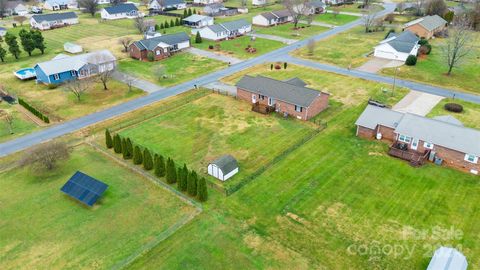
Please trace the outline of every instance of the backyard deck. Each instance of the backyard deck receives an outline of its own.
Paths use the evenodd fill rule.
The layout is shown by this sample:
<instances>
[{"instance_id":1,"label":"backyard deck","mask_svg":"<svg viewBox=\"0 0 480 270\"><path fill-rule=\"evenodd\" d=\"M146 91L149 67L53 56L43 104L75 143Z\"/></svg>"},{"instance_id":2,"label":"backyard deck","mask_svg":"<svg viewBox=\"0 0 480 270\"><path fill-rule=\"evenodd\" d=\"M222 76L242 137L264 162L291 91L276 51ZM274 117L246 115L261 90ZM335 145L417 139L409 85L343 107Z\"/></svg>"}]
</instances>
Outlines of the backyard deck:
<instances>
[{"instance_id":1,"label":"backyard deck","mask_svg":"<svg viewBox=\"0 0 480 270\"><path fill-rule=\"evenodd\" d=\"M404 144L399 142L394 142L396 143L393 143L388 152L389 155L395 157L411 162L409 164L415 167L418 167L423 165L427 159L430 152L430 150L426 151L423 153L418 152L404 147Z\"/></svg>"}]
</instances>

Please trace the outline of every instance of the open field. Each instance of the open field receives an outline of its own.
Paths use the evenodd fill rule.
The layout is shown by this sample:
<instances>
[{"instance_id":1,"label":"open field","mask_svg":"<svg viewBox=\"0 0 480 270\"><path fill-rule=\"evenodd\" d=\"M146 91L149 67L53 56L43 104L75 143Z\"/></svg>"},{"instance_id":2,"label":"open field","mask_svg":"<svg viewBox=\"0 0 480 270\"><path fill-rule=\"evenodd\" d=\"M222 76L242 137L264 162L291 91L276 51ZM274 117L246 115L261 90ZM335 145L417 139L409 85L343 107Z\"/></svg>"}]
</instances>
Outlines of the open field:
<instances>
[{"instance_id":1,"label":"open field","mask_svg":"<svg viewBox=\"0 0 480 270\"><path fill-rule=\"evenodd\" d=\"M206 175L206 169L209 162L224 154L230 154L238 160L240 172L224 184L229 186L240 182L244 177L248 176L302 138L312 132L316 128L313 124L292 120L286 120L280 117L266 116L250 111L250 104L246 102L240 102L233 98L216 94L212 94L186 104L183 106L120 132L122 136L129 137L134 142L142 146L147 147L166 157L170 157L181 164L185 163L190 167ZM218 181L212 177L211 181Z\"/></svg>"},{"instance_id":2,"label":"open field","mask_svg":"<svg viewBox=\"0 0 480 270\"><path fill-rule=\"evenodd\" d=\"M456 118L462 122L465 126L473 128L480 129L480 105L478 104L468 102L456 99L454 100L450 98L443 99L439 104L438 103L428 115L428 117L432 117L444 115L450 115ZM447 103L453 103L451 102L461 104L465 110L461 113L450 112L444 109L444 105Z\"/></svg>"},{"instance_id":3,"label":"open field","mask_svg":"<svg viewBox=\"0 0 480 270\"><path fill-rule=\"evenodd\" d=\"M158 238L160 234L182 219L192 215L195 211L193 207L188 205L167 191L112 161L88 146L75 147L70 159L63 163L53 172L35 171L29 168L18 168L0 173L1 199L2 205L0 212L2 217L0 235L0 265L2 269L21 268L50 268L63 269L67 268L100 269L110 268ZM92 208L85 207L78 202L65 195L59 190L72 174L78 169L110 185L102 199Z\"/></svg>"},{"instance_id":4,"label":"open field","mask_svg":"<svg viewBox=\"0 0 480 270\"><path fill-rule=\"evenodd\" d=\"M438 38L430 41L432 48L432 52L428 55L424 57L420 57L415 66L405 66L401 68L397 75L398 77L441 86L447 88L479 94L480 90L478 87L480 84L480 76L476 76L480 73L480 46L478 46L478 41L480 41L480 33L474 31L474 36L473 47L470 54L462 60L463 61L459 67L453 69L451 76L446 75L448 68L442 51L442 47L445 43L445 39ZM394 69L384 69L381 73L388 75L394 75Z\"/></svg>"},{"instance_id":5,"label":"open field","mask_svg":"<svg viewBox=\"0 0 480 270\"><path fill-rule=\"evenodd\" d=\"M185 52L181 52L169 58L161 60L161 61L147 62L136 60L131 58L122 60L119 63L119 70L143 79L148 80L163 86L168 86L181 83L226 67L228 67L226 63L211 59L198 56ZM161 66L164 67L166 78L159 78L157 69Z\"/></svg>"},{"instance_id":6,"label":"open field","mask_svg":"<svg viewBox=\"0 0 480 270\"><path fill-rule=\"evenodd\" d=\"M18 105L11 105L5 102L0 102L0 111L4 111L8 113L13 118L13 122L12 127L13 135L11 132L10 127L5 121L1 113L0 114L0 142L8 140L18 136L21 136L29 133L34 130L38 129L38 126L24 115L23 113L19 111Z\"/></svg>"},{"instance_id":7,"label":"open field","mask_svg":"<svg viewBox=\"0 0 480 270\"><path fill-rule=\"evenodd\" d=\"M318 26L310 25L299 23L297 26L298 29L294 29L294 23L287 23L276 26L270 27L256 27L254 32L261 34L266 34L278 36L291 39L303 39L320 33L325 31L329 29L329 28Z\"/></svg>"},{"instance_id":8,"label":"open field","mask_svg":"<svg viewBox=\"0 0 480 270\"><path fill-rule=\"evenodd\" d=\"M235 268L241 264L242 268L309 269L391 269L424 269L438 245L457 246L468 257L470 266L480 264L475 255L479 252L479 227L475 225L478 218L478 177L429 164L421 168L414 168L402 161L386 156L387 145L380 142L363 140L355 137L354 122L363 109L365 105L342 106L337 110L323 113L322 117L329 119L328 128L230 197L212 196L200 218L184 227L181 231L131 265L131 269L175 269L194 267L205 269L219 268ZM378 248L387 250L394 246L398 247L399 253L375 253ZM455 237L445 232L453 227L463 234ZM411 233L411 229L426 230L426 236ZM366 254L359 255L363 247L368 248ZM441 235L435 235L435 231L443 231ZM191 233L198 236L194 239L190 238Z\"/></svg>"},{"instance_id":9,"label":"open field","mask_svg":"<svg viewBox=\"0 0 480 270\"><path fill-rule=\"evenodd\" d=\"M357 3L351 4L342 5L338 6L338 10L341 12L346 12L361 13L365 10L358 7L362 4L358 2ZM383 6L382 6L378 4L371 4L370 7L370 11L373 12L377 12L383 10ZM327 10L332 9L332 7L328 7Z\"/></svg>"},{"instance_id":10,"label":"open field","mask_svg":"<svg viewBox=\"0 0 480 270\"><path fill-rule=\"evenodd\" d=\"M307 48L302 48L295 51L292 53L296 56L314 61L322 62L336 65L347 68L350 64L354 68L361 65L369 60L366 56L368 53L373 52L374 48L385 36L387 32L383 32L365 33L364 28L362 27L356 27L352 29L316 43L313 55L310 54Z\"/></svg>"},{"instance_id":11,"label":"open field","mask_svg":"<svg viewBox=\"0 0 480 270\"><path fill-rule=\"evenodd\" d=\"M315 16L314 21L321 22L334 25L343 25L359 19L359 17L357 16L348 15L344 14L337 14L336 16L331 13L324 13L326 14L322 14Z\"/></svg>"},{"instance_id":12,"label":"open field","mask_svg":"<svg viewBox=\"0 0 480 270\"><path fill-rule=\"evenodd\" d=\"M200 49L209 50L209 46L220 45L220 50L216 52L239 58L244 59L252 58L257 56L275 50L285 45L281 42L259 38L257 38L252 42L251 37L247 36L242 36L234 39L217 42L204 39L202 43L194 43L191 45ZM249 44L250 45L257 50L256 53L250 53L245 50Z\"/></svg>"}]
</instances>

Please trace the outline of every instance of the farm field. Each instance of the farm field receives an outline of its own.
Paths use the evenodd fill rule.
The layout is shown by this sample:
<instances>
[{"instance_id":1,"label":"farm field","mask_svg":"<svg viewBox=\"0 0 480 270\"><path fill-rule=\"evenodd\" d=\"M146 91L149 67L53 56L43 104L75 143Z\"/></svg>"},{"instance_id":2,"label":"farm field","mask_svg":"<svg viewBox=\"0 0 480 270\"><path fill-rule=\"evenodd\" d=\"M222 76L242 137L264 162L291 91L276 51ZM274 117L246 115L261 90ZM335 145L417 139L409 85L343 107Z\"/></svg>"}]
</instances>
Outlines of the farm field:
<instances>
[{"instance_id":1,"label":"farm field","mask_svg":"<svg viewBox=\"0 0 480 270\"><path fill-rule=\"evenodd\" d=\"M480 76L475 76L475 74L480 74L480 67L479 63L480 59L480 47L476 45L480 39L480 33L476 32L474 34L473 46L470 54L462 60L461 65L453 69L451 76L446 75L448 68L442 51L442 47L445 43L445 39L438 38L430 41L432 47L432 51L429 55L419 58L415 66L402 66L397 75L398 77L407 79L441 86L442 87L449 88L472 93L479 94ZM384 69L381 73L394 76L394 69Z\"/></svg>"},{"instance_id":2,"label":"farm field","mask_svg":"<svg viewBox=\"0 0 480 270\"><path fill-rule=\"evenodd\" d=\"M294 23L287 23L276 26L270 27L255 27L254 29L255 33L273 35L291 39L303 39L320 33L330 29L325 27L309 25L300 23L297 25L298 29L294 29Z\"/></svg>"},{"instance_id":3,"label":"farm field","mask_svg":"<svg viewBox=\"0 0 480 270\"><path fill-rule=\"evenodd\" d=\"M306 48L302 48L292 52L296 56L314 61L332 64L346 68L351 64L352 68L358 67L370 59L365 56L369 53L372 52L379 41L383 40L387 32L387 31L382 32L366 33L365 32L363 27L356 27L316 43L312 56Z\"/></svg>"},{"instance_id":4,"label":"farm field","mask_svg":"<svg viewBox=\"0 0 480 270\"><path fill-rule=\"evenodd\" d=\"M157 239L165 231L182 220L194 214L196 210L164 189L112 161L87 145L75 147L69 160L61 163L55 172L38 171L28 168L18 168L0 172L2 194L0 194L2 223L0 234L0 267L5 270L21 266L27 268L90 268L103 269L112 267ZM107 183L109 187L103 197L94 207L88 208L62 193L59 189L77 169Z\"/></svg>"},{"instance_id":5,"label":"farm field","mask_svg":"<svg viewBox=\"0 0 480 270\"><path fill-rule=\"evenodd\" d=\"M214 71L227 67L226 63L192 54L187 52L181 52L161 61L145 62L129 58L119 61L119 70L143 79L148 80L163 86L168 86L181 83ZM159 67L163 67L165 78L162 77L158 72Z\"/></svg>"},{"instance_id":6,"label":"farm field","mask_svg":"<svg viewBox=\"0 0 480 270\"><path fill-rule=\"evenodd\" d=\"M454 100L449 98L444 99L438 104L433 109L427 116L432 117L444 115L450 115L456 118L462 122L465 126L473 128L480 129L480 105L478 104L468 102L456 99ZM444 109L445 103L457 103L463 105L463 112L459 113L450 112Z\"/></svg>"},{"instance_id":7,"label":"farm field","mask_svg":"<svg viewBox=\"0 0 480 270\"><path fill-rule=\"evenodd\" d=\"M184 233L176 234L131 264L131 269L176 269L187 267L197 267L207 269L219 267L234 268L240 264L243 268L308 269L367 269L374 268L425 269L435 249L440 245L457 246L469 259L469 265L478 265L479 261L475 256L479 251L479 229L476 225L479 186L477 177L446 168L442 168L429 164L420 168L414 168L404 162L386 155L387 145L380 142L366 140L355 137L354 122L365 106L364 98L360 104L349 106L343 103L335 110L328 110L320 115L329 121L326 129L230 197L212 196L201 217L183 228ZM370 250L395 246L400 250L398 254L367 252L360 254L365 246ZM462 235L455 237L447 235L445 231L452 228L462 231ZM426 230L428 236L413 234L411 230ZM445 234L435 236L433 230L443 230ZM197 235L195 239L190 238L191 233Z\"/></svg>"},{"instance_id":8,"label":"farm field","mask_svg":"<svg viewBox=\"0 0 480 270\"><path fill-rule=\"evenodd\" d=\"M277 49L285 45L278 41L269 40L260 38L256 38L253 42L250 36L242 36L237 38L223 41L219 42L211 41L204 39L202 43L193 43L192 46L205 50L209 50L209 46L219 45L221 49L217 52L239 58L244 59L252 58L257 56ZM248 46L250 45L257 50L256 53L250 53L245 50Z\"/></svg>"},{"instance_id":9,"label":"farm field","mask_svg":"<svg viewBox=\"0 0 480 270\"><path fill-rule=\"evenodd\" d=\"M314 21L330 24L335 25L343 25L359 19L361 18L357 16L348 15L344 14L337 14L336 16L331 13L324 13L326 14L322 14L315 16Z\"/></svg>"},{"instance_id":10,"label":"farm field","mask_svg":"<svg viewBox=\"0 0 480 270\"><path fill-rule=\"evenodd\" d=\"M234 98L215 94L210 94L157 117L147 120L127 129L120 131L121 136L131 138L135 143L148 148L166 157L170 157L180 164L186 163L190 167L206 175L206 169L209 162L225 154L231 154L239 161L239 173L224 184L230 186L238 183L302 138L313 132L315 128L313 124L292 120L286 120L280 117L266 116L250 111L250 104L246 102L240 102ZM209 177L211 181L220 182L214 178ZM258 134L264 134L260 138Z\"/></svg>"}]
</instances>

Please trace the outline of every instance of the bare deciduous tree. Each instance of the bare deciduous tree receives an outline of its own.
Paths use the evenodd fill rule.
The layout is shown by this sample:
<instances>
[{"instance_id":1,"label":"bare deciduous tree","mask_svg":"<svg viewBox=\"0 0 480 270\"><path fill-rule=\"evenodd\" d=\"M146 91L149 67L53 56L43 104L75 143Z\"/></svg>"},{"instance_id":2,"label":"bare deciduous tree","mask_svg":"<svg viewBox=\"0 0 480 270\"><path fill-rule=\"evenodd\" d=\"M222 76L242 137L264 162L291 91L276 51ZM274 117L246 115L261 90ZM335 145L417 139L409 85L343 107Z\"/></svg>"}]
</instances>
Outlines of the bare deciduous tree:
<instances>
[{"instance_id":1,"label":"bare deciduous tree","mask_svg":"<svg viewBox=\"0 0 480 270\"><path fill-rule=\"evenodd\" d=\"M65 89L70 92L73 93L79 103L81 100L81 98L86 91L90 88L92 84L92 80L89 78L86 78L82 79L75 79L70 81L65 85Z\"/></svg>"},{"instance_id":2,"label":"bare deciduous tree","mask_svg":"<svg viewBox=\"0 0 480 270\"><path fill-rule=\"evenodd\" d=\"M163 65L159 65L155 67L154 70L155 78L156 76L159 80L165 78L166 74L166 70L164 66Z\"/></svg>"},{"instance_id":3,"label":"bare deciduous tree","mask_svg":"<svg viewBox=\"0 0 480 270\"><path fill-rule=\"evenodd\" d=\"M14 134L13 127L13 123L14 119L12 114L4 110L0 110L0 118L4 118L3 119L8 127L10 132L10 134Z\"/></svg>"},{"instance_id":4,"label":"bare deciduous tree","mask_svg":"<svg viewBox=\"0 0 480 270\"><path fill-rule=\"evenodd\" d=\"M104 90L108 90L107 82L111 79L114 72L114 70L107 70L103 72L101 72L98 76L98 77L100 81L103 85Z\"/></svg>"},{"instance_id":5,"label":"bare deciduous tree","mask_svg":"<svg viewBox=\"0 0 480 270\"><path fill-rule=\"evenodd\" d=\"M123 48L123 52L128 52L128 49L131 44L132 44L133 40L132 38L128 37L123 37L118 40L118 43L122 45L124 49Z\"/></svg>"},{"instance_id":6,"label":"bare deciduous tree","mask_svg":"<svg viewBox=\"0 0 480 270\"><path fill-rule=\"evenodd\" d=\"M134 25L137 30L142 34L146 31L148 26L147 25L145 21L144 17L138 16L134 18Z\"/></svg>"},{"instance_id":7,"label":"bare deciduous tree","mask_svg":"<svg viewBox=\"0 0 480 270\"><path fill-rule=\"evenodd\" d=\"M99 0L81 0L78 2L80 7L84 9L85 12L91 14L92 17L94 17L96 12L98 11L98 6L99 8L98 1Z\"/></svg>"},{"instance_id":8,"label":"bare deciduous tree","mask_svg":"<svg viewBox=\"0 0 480 270\"><path fill-rule=\"evenodd\" d=\"M399 13L399 14L403 14L403 13L405 9L405 3L403 2L399 2L398 4L397 2L396 8Z\"/></svg>"},{"instance_id":9,"label":"bare deciduous tree","mask_svg":"<svg viewBox=\"0 0 480 270\"><path fill-rule=\"evenodd\" d=\"M420 16L424 15L423 9L424 9L425 4L425 0L414 0L413 5L413 6L415 9L415 14L416 16Z\"/></svg>"},{"instance_id":10,"label":"bare deciduous tree","mask_svg":"<svg viewBox=\"0 0 480 270\"><path fill-rule=\"evenodd\" d=\"M24 16L15 16L13 19L14 21L18 23L22 26L23 24L28 18Z\"/></svg>"},{"instance_id":11,"label":"bare deciduous tree","mask_svg":"<svg viewBox=\"0 0 480 270\"><path fill-rule=\"evenodd\" d=\"M442 17L444 16L444 15L448 10L446 3L445 4L444 0L428 0L425 5L425 13L428 15L438 15Z\"/></svg>"},{"instance_id":12,"label":"bare deciduous tree","mask_svg":"<svg viewBox=\"0 0 480 270\"><path fill-rule=\"evenodd\" d=\"M312 39L310 39L307 44L307 48L309 55L313 55L314 53L314 52L316 45L315 41Z\"/></svg>"},{"instance_id":13,"label":"bare deciduous tree","mask_svg":"<svg viewBox=\"0 0 480 270\"><path fill-rule=\"evenodd\" d=\"M449 36L446 40L445 44L442 48L443 54L448 67L447 75L450 75L454 67L458 67L466 56L472 52L473 46L473 36L468 19L465 17L456 21L454 26L450 27L449 32Z\"/></svg>"},{"instance_id":14,"label":"bare deciduous tree","mask_svg":"<svg viewBox=\"0 0 480 270\"><path fill-rule=\"evenodd\" d=\"M362 21L365 28L365 32L367 33L371 31L371 29L374 24L376 20L374 12L373 12L369 9L367 9L362 12L363 13L362 17Z\"/></svg>"},{"instance_id":15,"label":"bare deciduous tree","mask_svg":"<svg viewBox=\"0 0 480 270\"><path fill-rule=\"evenodd\" d=\"M308 9L308 4L309 0L283 0L283 4L287 10L288 10L291 15L293 19L294 27L297 28L297 26L302 17L306 16L308 13L309 7Z\"/></svg>"},{"instance_id":16,"label":"bare deciduous tree","mask_svg":"<svg viewBox=\"0 0 480 270\"><path fill-rule=\"evenodd\" d=\"M332 8L332 12L331 12L334 19L336 19L339 14L340 14L340 10L339 10L338 6L333 6Z\"/></svg>"},{"instance_id":17,"label":"bare deciduous tree","mask_svg":"<svg viewBox=\"0 0 480 270\"><path fill-rule=\"evenodd\" d=\"M23 156L20 161L20 166L33 166L40 169L45 169L50 170L54 169L59 161L68 159L70 154L69 148L64 142L56 141L52 141L37 146L27 151Z\"/></svg>"}]
</instances>

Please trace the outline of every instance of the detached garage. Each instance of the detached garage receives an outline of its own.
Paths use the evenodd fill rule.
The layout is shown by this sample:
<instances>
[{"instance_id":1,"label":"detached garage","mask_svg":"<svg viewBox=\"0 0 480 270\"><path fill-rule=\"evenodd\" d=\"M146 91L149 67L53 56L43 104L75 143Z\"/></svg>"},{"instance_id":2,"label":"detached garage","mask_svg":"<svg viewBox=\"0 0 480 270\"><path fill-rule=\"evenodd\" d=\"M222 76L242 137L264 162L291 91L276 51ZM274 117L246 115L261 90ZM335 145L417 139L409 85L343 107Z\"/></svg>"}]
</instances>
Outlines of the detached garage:
<instances>
[{"instance_id":1,"label":"detached garage","mask_svg":"<svg viewBox=\"0 0 480 270\"><path fill-rule=\"evenodd\" d=\"M208 174L222 181L225 181L237 173L238 173L239 167L238 169L238 164L235 158L230 155L223 155L209 164L208 167Z\"/></svg>"}]
</instances>

